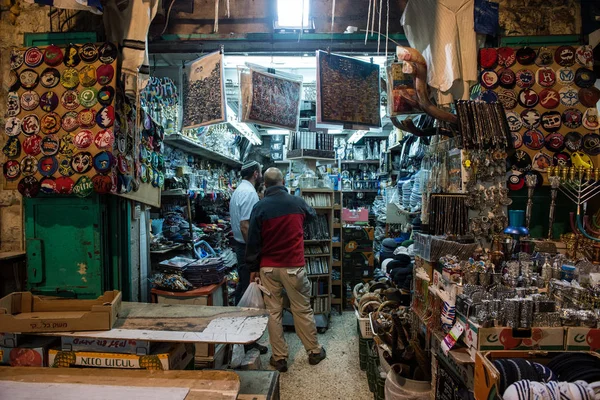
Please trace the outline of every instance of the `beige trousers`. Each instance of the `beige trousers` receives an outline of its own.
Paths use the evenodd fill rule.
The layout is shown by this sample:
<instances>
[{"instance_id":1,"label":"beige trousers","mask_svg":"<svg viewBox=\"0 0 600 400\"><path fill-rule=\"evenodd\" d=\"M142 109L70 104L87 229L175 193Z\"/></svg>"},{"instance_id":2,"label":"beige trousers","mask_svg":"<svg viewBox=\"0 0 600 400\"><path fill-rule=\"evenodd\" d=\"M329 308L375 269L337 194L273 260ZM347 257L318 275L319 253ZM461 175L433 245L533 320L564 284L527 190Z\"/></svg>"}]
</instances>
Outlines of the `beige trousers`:
<instances>
[{"instance_id":1,"label":"beige trousers","mask_svg":"<svg viewBox=\"0 0 600 400\"><path fill-rule=\"evenodd\" d=\"M304 267L282 268L262 267L259 272L262 285L270 291L271 295L263 295L265 304L270 315L268 323L268 331L272 350L273 360L288 359L288 347L283 334L282 318L283 314L283 296L282 292L284 288L290 301L296 333L300 339L306 351L310 353L319 353L321 349L317 339L317 331L313 311L310 304L310 283Z\"/></svg>"}]
</instances>

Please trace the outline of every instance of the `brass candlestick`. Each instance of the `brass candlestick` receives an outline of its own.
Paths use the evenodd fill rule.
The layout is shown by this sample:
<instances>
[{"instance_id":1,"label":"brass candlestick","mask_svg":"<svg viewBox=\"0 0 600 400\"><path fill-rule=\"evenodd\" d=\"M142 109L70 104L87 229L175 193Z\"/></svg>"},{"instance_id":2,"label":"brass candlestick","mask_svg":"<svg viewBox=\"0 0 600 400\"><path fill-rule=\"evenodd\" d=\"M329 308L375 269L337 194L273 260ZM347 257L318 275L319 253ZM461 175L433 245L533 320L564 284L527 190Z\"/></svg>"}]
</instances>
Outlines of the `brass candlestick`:
<instances>
[{"instance_id":1,"label":"brass candlestick","mask_svg":"<svg viewBox=\"0 0 600 400\"><path fill-rule=\"evenodd\" d=\"M528 230L530 229L530 225L531 217L533 202L533 195L535 187L537 184L537 175L525 175L525 179L528 190L528 196L526 210L525 221L525 225Z\"/></svg>"},{"instance_id":2,"label":"brass candlestick","mask_svg":"<svg viewBox=\"0 0 600 400\"><path fill-rule=\"evenodd\" d=\"M552 239L553 227L555 210L557 194L560 183L560 176L550 176L548 177L551 187L551 199L549 215L549 227L547 239Z\"/></svg>"}]
</instances>

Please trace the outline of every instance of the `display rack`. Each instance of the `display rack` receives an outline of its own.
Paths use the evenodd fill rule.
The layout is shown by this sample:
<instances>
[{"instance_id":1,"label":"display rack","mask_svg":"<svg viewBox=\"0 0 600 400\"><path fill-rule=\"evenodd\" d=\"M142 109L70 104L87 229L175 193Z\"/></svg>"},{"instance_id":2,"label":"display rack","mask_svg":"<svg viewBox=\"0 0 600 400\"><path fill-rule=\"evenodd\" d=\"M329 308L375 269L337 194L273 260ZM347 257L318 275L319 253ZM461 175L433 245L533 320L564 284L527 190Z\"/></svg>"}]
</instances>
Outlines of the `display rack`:
<instances>
[{"instance_id":1,"label":"display rack","mask_svg":"<svg viewBox=\"0 0 600 400\"><path fill-rule=\"evenodd\" d=\"M242 162L231 157L219 153L204 147L198 143L180 134L171 134L164 137L164 143L194 155L198 155L210 160L217 161L233 167L241 167Z\"/></svg>"},{"instance_id":2,"label":"display rack","mask_svg":"<svg viewBox=\"0 0 600 400\"><path fill-rule=\"evenodd\" d=\"M334 194L333 220L339 222L333 222L332 228L333 234L332 238L337 237L340 242L332 242L332 271L338 271L340 279L332 279L331 283L332 287L332 295L331 304L339 309L340 313L344 309L345 289L342 283L343 269L343 248L337 245L343 241L342 235L341 208L341 204L343 204L343 192L335 191ZM334 260L334 255L337 255L338 259Z\"/></svg>"}]
</instances>

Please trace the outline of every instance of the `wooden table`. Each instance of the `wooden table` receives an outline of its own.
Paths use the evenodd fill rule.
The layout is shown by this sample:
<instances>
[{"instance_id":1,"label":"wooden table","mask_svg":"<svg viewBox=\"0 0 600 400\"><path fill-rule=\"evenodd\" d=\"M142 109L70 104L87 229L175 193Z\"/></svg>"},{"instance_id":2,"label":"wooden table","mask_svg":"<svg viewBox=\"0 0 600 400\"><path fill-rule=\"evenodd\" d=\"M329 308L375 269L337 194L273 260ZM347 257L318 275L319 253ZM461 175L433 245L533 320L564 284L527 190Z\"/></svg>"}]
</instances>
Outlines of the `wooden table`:
<instances>
[{"instance_id":1,"label":"wooden table","mask_svg":"<svg viewBox=\"0 0 600 400\"><path fill-rule=\"evenodd\" d=\"M224 306L228 305L227 283L227 278L224 278L220 283L206 286L183 292L174 292L153 288L151 291L151 303L172 304L186 304L214 306Z\"/></svg>"},{"instance_id":2,"label":"wooden table","mask_svg":"<svg viewBox=\"0 0 600 400\"><path fill-rule=\"evenodd\" d=\"M137 388L141 391L145 391L149 388L183 388L189 390L184 400L236 400L240 387L239 377L233 372L209 370L195 371L159 371L139 370L80 368L61 369L26 367L0 367L0 398L4 398L2 394L4 385L5 391L8 385L17 382L21 383L23 395L12 399L46 398L40 390L44 385L27 385L27 383L64 384L78 384L83 385L84 392L79 394L80 398L89 398L94 394L106 387L120 387Z\"/></svg>"}]
</instances>

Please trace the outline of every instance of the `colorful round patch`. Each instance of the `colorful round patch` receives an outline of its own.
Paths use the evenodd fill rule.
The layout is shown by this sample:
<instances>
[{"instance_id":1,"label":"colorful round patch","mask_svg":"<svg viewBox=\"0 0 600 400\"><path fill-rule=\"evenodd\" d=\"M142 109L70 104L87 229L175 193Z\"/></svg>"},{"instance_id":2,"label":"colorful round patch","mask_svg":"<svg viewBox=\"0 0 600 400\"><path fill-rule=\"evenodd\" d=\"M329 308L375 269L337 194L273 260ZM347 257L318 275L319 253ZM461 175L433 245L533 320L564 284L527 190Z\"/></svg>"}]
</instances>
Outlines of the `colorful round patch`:
<instances>
[{"instance_id":1,"label":"colorful round patch","mask_svg":"<svg viewBox=\"0 0 600 400\"><path fill-rule=\"evenodd\" d=\"M552 165L552 160L551 156L545 153L540 151L534 156L532 165L533 169L537 171L544 172Z\"/></svg>"},{"instance_id":2,"label":"colorful round patch","mask_svg":"<svg viewBox=\"0 0 600 400\"><path fill-rule=\"evenodd\" d=\"M59 166L58 170L61 175L65 177L69 177L73 175L75 173L71 167L71 157L65 157L59 159Z\"/></svg>"},{"instance_id":3,"label":"colorful round patch","mask_svg":"<svg viewBox=\"0 0 600 400\"><path fill-rule=\"evenodd\" d=\"M482 70L480 76L480 82L482 86L483 87L487 89L493 89L497 87L499 79L497 73L493 70Z\"/></svg>"},{"instance_id":4,"label":"colorful round patch","mask_svg":"<svg viewBox=\"0 0 600 400\"><path fill-rule=\"evenodd\" d=\"M578 92L575 88L569 87L564 87L559 90L560 97L560 101L564 106L571 107L577 105L579 102L578 96Z\"/></svg>"},{"instance_id":5,"label":"colorful round patch","mask_svg":"<svg viewBox=\"0 0 600 400\"><path fill-rule=\"evenodd\" d=\"M506 112L506 117L509 128L511 132L515 132L519 131L523 124L522 120L519 114L518 114L514 111L510 111Z\"/></svg>"},{"instance_id":6,"label":"colorful round patch","mask_svg":"<svg viewBox=\"0 0 600 400\"><path fill-rule=\"evenodd\" d=\"M79 71L79 78L81 85L85 87L89 87L94 86L97 80L96 75L96 68L92 65L84 65Z\"/></svg>"},{"instance_id":7,"label":"colorful round patch","mask_svg":"<svg viewBox=\"0 0 600 400\"><path fill-rule=\"evenodd\" d=\"M115 161L114 157L111 153L107 151L103 151L94 156L93 163L94 167L98 173L105 173L111 170L112 166L113 166Z\"/></svg>"},{"instance_id":8,"label":"colorful round patch","mask_svg":"<svg viewBox=\"0 0 600 400\"><path fill-rule=\"evenodd\" d=\"M587 108L583 116L583 126L587 129L594 131L598 129L600 127L600 123L598 115L598 111L597 108L593 107L591 108Z\"/></svg>"},{"instance_id":9,"label":"colorful round patch","mask_svg":"<svg viewBox=\"0 0 600 400\"><path fill-rule=\"evenodd\" d=\"M565 146L569 151L574 152L580 150L582 145L582 138L581 134L575 131L574 131L567 133L565 136Z\"/></svg>"},{"instance_id":10,"label":"colorful round patch","mask_svg":"<svg viewBox=\"0 0 600 400\"><path fill-rule=\"evenodd\" d=\"M73 135L64 135L60 137L59 148L59 154L64 157L71 157L76 151L77 150L73 143Z\"/></svg>"},{"instance_id":11,"label":"colorful round patch","mask_svg":"<svg viewBox=\"0 0 600 400\"><path fill-rule=\"evenodd\" d=\"M94 186L92 180L88 177L84 175L79 178L75 184L73 188L73 194L79 197L86 197L90 195L94 190Z\"/></svg>"},{"instance_id":12,"label":"colorful round patch","mask_svg":"<svg viewBox=\"0 0 600 400\"><path fill-rule=\"evenodd\" d=\"M589 68L593 68L594 59L593 58L593 49L591 45L581 45L576 51L576 59L578 64L584 67Z\"/></svg>"},{"instance_id":13,"label":"colorful round patch","mask_svg":"<svg viewBox=\"0 0 600 400\"><path fill-rule=\"evenodd\" d=\"M554 154L552 160L552 164L553 166L564 167L571 167L572 164L570 155L568 153L564 152L559 152Z\"/></svg>"},{"instance_id":14,"label":"colorful round patch","mask_svg":"<svg viewBox=\"0 0 600 400\"><path fill-rule=\"evenodd\" d=\"M20 102L19 98L18 93L14 92L9 92L7 95L7 105L6 116L17 116L20 112Z\"/></svg>"},{"instance_id":15,"label":"colorful round patch","mask_svg":"<svg viewBox=\"0 0 600 400\"><path fill-rule=\"evenodd\" d=\"M513 147L516 149L518 149L523 146L523 142L521 134L518 132L511 132L512 139L513 143Z\"/></svg>"},{"instance_id":16,"label":"colorful round patch","mask_svg":"<svg viewBox=\"0 0 600 400\"><path fill-rule=\"evenodd\" d=\"M27 49L24 55L24 64L31 68L34 68L40 65L43 61L43 54L41 50L39 48L35 47L30 47L32 48Z\"/></svg>"},{"instance_id":17,"label":"colorful round patch","mask_svg":"<svg viewBox=\"0 0 600 400\"><path fill-rule=\"evenodd\" d=\"M47 68L43 70L40 76L40 82L42 86L49 89L57 86L60 82L60 73L57 69L53 68Z\"/></svg>"},{"instance_id":18,"label":"colorful round patch","mask_svg":"<svg viewBox=\"0 0 600 400\"><path fill-rule=\"evenodd\" d=\"M520 105L525 108L531 108L538 104L539 100L539 97L537 93L532 89L524 89L520 91L518 100Z\"/></svg>"},{"instance_id":19,"label":"colorful round patch","mask_svg":"<svg viewBox=\"0 0 600 400\"><path fill-rule=\"evenodd\" d=\"M122 154L118 156L117 163L118 168L121 173L125 175L130 175L131 173L132 164L128 158Z\"/></svg>"},{"instance_id":20,"label":"colorful round patch","mask_svg":"<svg viewBox=\"0 0 600 400\"><path fill-rule=\"evenodd\" d=\"M535 150L539 150L544 147L544 135L538 130L533 129L526 131L523 135L523 144L530 149Z\"/></svg>"},{"instance_id":21,"label":"colorful round patch","mask_svg":"<svg viewBox=\"0 0 600 400\"><path fill-rule=\"evenodd\" d=\"M556 81L556 75L553 69L549 68L545 67L547 68L540 68L536 73L536 79L539 84L544 87L551 87L555 85Z\"/></svg>"},{"instance_id":22,"label":"colorful round patch","mask_svg":"<svg viewBox=\"0 0 600 400\"><path fill-rule=\"evenodd\" d=\"M63 129L68 132L72 132L79 128L78 116L77 112L73 111L69 111L71 112L68 112L63 115L61 124Z\"/></svg>"},{"instance_id":23,"label":"colorful round patch","mask_svg":"<svg viewBox=\"0 0 600 400\"><path fill-rule=\"evenodd\" d=\"M525 186L524 178L522 173L518 171L514 170L512 170L509 174L508 178L507 179L507 188L512 191L517 191L521 189Z\"/></svg>"},{"instance_id":24,"label":"colorful round patch","mask_svg":"<svg viewBox=\"0 0 600 400\"><path fill-rule=\"evenodd\" d=\"M58 106L59 102L59 100L58 96L55 92L49 91L41 95L40 102L40 107L43 111L48 112L54 111Z\"/></svg>"},{"instance_id":25,"label":"colorful round patch","mask_svg":"<svg viewBox=\"0 0 600 400\"><path fill-rule=\"evenodd\" d=\"M94 137L92 131L88 130L82 130L75 135L73 139L73 144L76 148L81 149L85 149L89 147L93 141Z\"/></svg>"},{"instance_id":26,"label":"colorful round patch","mask_svg":"<svg viewBox=\"0 0 600 400\"><path fill-rule=\"evenodd\" d=\"M95 175L92 179L92 184L93 182L95 192L102 194L108 193L111 192L113 184L110 176L103 175L97 174L99 175Z\"/></svg>"},{"instance_id":27,"label":"colorful round patch","mask_svg":"<svg viewBox=\"0 0 600 400\"><path fill-rule=\"evenodd\" d=\"M583 151L588 154L592 156L596 156L596 155L600 154L600 135L593 133L589 133L584 136L582 146Z\"/></svg>"},{"instance_id":28,"label":"colorful round patch","mask_svg":"<svg viewBox=\"0 0 600 400\"><path fill-rule=\"evenodd\" d=\"M114 122L115 117L114 112L114 107L110 105L100 109L96 115L96 123L102 128L108 128L112 126Z\"/></svg>"},{"instance_id":29,"label":"colorful round patch","mask_svg":"<svg viewBox=\"0 0 600 400\"><path fill-rule=\"evenodd\" d=\"M38 166L38 170L42 176L51 176L57 171L58 167L58 162L56 158L52 156L43 156L39 161Z\"/></svg>"},{"instance_id":30,"label":"colorful round patch","mask_svg":"<svg viewBox=\"0 0 600 400\"><path fill-rule=\"evenodd\" d=\"M149 181L148 171L149 169L145 164L141 164L140 167L140 179L142 183L148 183Z\"/></svg>"},{"instance_id":31,"label":"colorful round patch","mask_svg":"<svg viewBox=\"0 0 600 400\"><path fill-rule=\"evenodd\" d=\"M557 132L555 132L550 134L545 137L545 145L546 149L552 152L558 152L562 151L565 147L564 139L563 135Z\"/></svg>"},{"instance_id":32,"label":"colorful round patch","mask_svg":"<svg viewBox=\"0 0 600 400\"><path fill-rule=\"evenodd\" d=\"M516 83L519 87L524 88L528 88L532 87L535 83L535 76L533 72L531 70L527 69L523 69L516 72Z\"/></svg>"},{"instance_id":33,"label":"colorful round patch","mask_svg":"<svg viewBox=\"0 0 600 400\"><path fill-rule=\"evenodd\" d=\"M41 126L41 130L45 135L51 134L55 134L60 130L61 126L61 118L56 112L52 112L43 116L40 122Z\"/></svg>"},{"instance_id":34,"label":"colorful round patch","mask_svg":"<svg viewBox=\"0 0 600 400\"><path fill-rule=\"evenodd\" d=\"M566 86L570 85L574 82L575 76L575 72L570 68L561 68L556 72L558 82L563 85Z\"/></svg>"},{"instance_id":35,"label":"colorful round patch","mask_svg":"<svg viewBox=\"0 0 600 400\"><path fill-rule=\"evenodd\" d=\"M90 108L94 106L98 102L97 98L97 94L98 92L95 88L91 87L81 91L79 95L79 102L83 107Z\"/></svg>"},{"instance_id":36,"label":"colorful round patch","mask_svg":"<svg viewBox=\"0 0 600 400\"><path fill-rule=\"evenodd\" d=\"M542 128L548 132L556 132L560 129L562 122L562 117L560 112L556 111L549 111L542 114L541 119L541 124Z\"/></svg>"},{"instance_id":37,"label":"colorful round patch","mask_svg":"<svg viewBox=\"0 0 600 400\"><path fill-rule=\"evenodd\" d=\"M60 47L55 45L51 45L45 48L44 55L44 62L48 65L52 67L57 66L62 63L63 59L63 53Z\"/></svg>"},{"instance_id":38,"label":"colorful round patch","mask_svg":"<svg viewBox=\"0 0 600 400\"><path fill-rule=\"evenodd\" d=\"M529 65L533 64L537 56L535 51L531 48L527 47L524 47L517 50L516 54L516 58L518 62L522 65Z\"/></svg>"},{"instance_id":39,"label":"colorful round patch","mask_svg":"<svg viewBox=\"0 0 600 400\"><path fill-rule=\"evenodd\" d=\"M83 174L88 172L92 167L92 161L93 163L92 155L88 152L80 152L73 155L71 162L71 167L76 173Z\"/></svg>"},{"instance_id":40,"label":"colorful round patch","mask_svg":"<svg viewBox=\"0 0 600 400\"><path fill-rule=\"evenodd\" d=\"M583 88L578 91L578 96L580 103L586 107L595 107L600 99L600 90L594 86L590 88Z\"/></svg>"},{"instance_id":41,"label":"colorful round patch","mask_svg":"<svg viewBox=\"0 0 600 400\"><path fill-rule=\"evenodd\" d=\"M22 145L24 152L28 155L32 156L36 156L40 154L41 150L41 144L42 138L38 135L31 135L24 140Z\"/></svg>"},{"instance_id":42,"label":"colorful round patch","mask_svg":"<svg viewBox=\"0 0 600 400\"><path fill-rule=\"evenodd\" d=\"M8 84L10 93L11 92L15 92L21 87L18 75L17 74L13 69L9 73L9 77Z\"/></svg>"},{"instance_id":43,"label":"colorful round patch","mask_svg":"<svg viewBox=\"0 0 600 400\"><path fill-rule=\"evenodd\" d=\"M37 72L32 69L25 69L20 72L19 77L21 87L25 89L30 90L36 88L39 82L40 77Z\"/></svg>"},{"instance_id":44,"label":"colorful round patch","mask_svg":"<svg viewBox=\"0 0 600 400\"><path fill-rule=\"evenodd\" d=\"M594 164L592 160L589 155L580 151L576 151L578 152L573 152L571 155L571 160L574 167L580 167L589 168L594 166Z\"/></svg>"},{"instance_id":45,"label":"colorful round patch","mask_svg":"<svg viewBox=\"0 0 600 400\"><path fill-rule=\"evenodd\" d=\"M574 82L578 86L584 88L588 88L594 86L596 79L596 75L593 70L582 67L576 70Z\"/></svg>"},{"instance_id":46,"label":"colorful round patch","mask_svg":"<svg viewBox=\"0 0 600 400\"><path fill-rule=\"evenodd\" d=\"M56 193L56 183L55 178L51 177L45 177L40 180L40 189L43 193L47 194L51 194Z\"/></svg>"},{"instance_id":47,"label":"colorful round patch","mask_svg":"<svg viewBox=\"0 0 600 400\"><path fill-rule=\"evenodd\" d=\"M96 123L96 114L95 110L89 109L84 109L79 112L78 117L78 121L81 128L88 129L93 127Z\"/></svg>"},{"instance_id":48,"label":"colorful round patch","mask_svg":"<svg viewBox=\"0 0 600 400\"><path fill-rule=\"evenodd\" d=\"M24 60L24 54L21 50L17 49L13 49L11 50L10 61L10 68L13 70L20 68L23 64Z\"/></svg>"},{"instance_id":49,"label":"colorful round patch","mask_svg":"<svg viewBox=\"0 0 600 400\"><path fill-rule=\"evenodd\" d=\"M570 46L561 46L556 49L554 57L555 61L560 65L564 67L570 66L574 65L576 59L574 54L576 53L574 48Z\"/></svg>"},{"instance_id":50,"label":"colorful round patch","mask_svg":"<svg viewBox=\"0 0 600 400\"><path fill-rule=\"evenodd\" d=\"M115 91L113 87L109 86L104 86L98 91L97 95L97 99L99 103L105 106L109 105L111 104L113 100L115 95Z\"/></svg>"},{"instance_id":51,"label":"colorful round patch","mask_svg":"<svg viewBox=\"0 0 600 400\"><path fill-rule=\"evenodd\" d=\"M531 158L528 153L522 150L516 150L515 152L509 159L510 164L512 169L519 171L524 172L531 169Z\"/></svg>"},{"instance_id":52,"label":"colorful round patch","mask_svg":"<svg viewBox=\"0 0 600 400\"><path fill-rule=\"evenodd\" d=\"M583 116L581 111L575 108L569 108L564 111L562 117L562 121L565 126L571 129L575 129L579 128L582 124Z\"/></svg>"},{"instance_id":53,"label":"colorful round patch","mask_svg":"<svg viewBox=\"0 0 600 400\"><path fill-rule=\"evenodd\" d=\"M24 197L28 198L32 198L36 197L39 193L40 189L40 183L35 177L31 176L24 176L19 182L17 188L20 194Z\"/></svg>"},{"instance_id":54,"label":"colorful round patch","mask_svg":"<svg viewBox=\"0 0 600 400\"><path fill-rule=\"evenodd\" d=\"M545 89L540 92L539 96L540 100L539 102L542 107L549 109L553 109L557 107L560 103L560 95L556 90L552 89Z\"/></svg>"},{"instance_id":55,"label":"colorful round patch","mask_svg":"<svg viewBox=\"0 0 600 400\"><path fill-rule=\"evenodd\" d=\"M482 92L479 99L487 103L494 103L498 101L498 96L495 91L490 90L486 90Z\"/></svg>"},{"instance_id":56,"label":"colorful round patch","mask_svg":"<svg viewBox=\"0 0 600 400\"><path fill-rule=\"evenodd\" d=\"M513 49L509 47L502 47L497 49L498 60L497 61L498 65L505 67L509 67L515 64L516 60L516 55L514 49Z\"/></svg>"},{"instance_id":57,"label":"colorful round patch","mask_svg":"<svg viewBox=\"0 0 600 400\"><path fill-rule=\"evenodd\" d=\"M497 73L499 81L499 85L504 88L510 89L514 87L515 86L516 76L514 72L511 69L507 68L502 68L504 69L500 69Z\"/></svg>"},{"instance_id":58,"label":"colorful round patch","mask_svg":"<svg viewBox=\"0 0 600 400\"><path fill-rule=\"evenodd\" d=\"M46 156L52 156L58 153L59 147L59 137L55 134L46 135L42 140L41 145L41 153Z\"/></svg>"},{"instance_id":59,"label":"colorful round patch","mask_svg":"<svg viewBox=\"0 0 600 400\"><path fill-rule=\"evenodd\" d=\"M56 181L56 192L62 194L71 194L73 190L74 184L74 182L70 177L66 176L63 176L56 178L55 183Z\"/></svg>"},{"instance_id":60,"label":"colorful round patch","mask_svg":"<svg viewBox=\"0 0 600 400\"><path fill-rule=\"evenodd\" d=\"M18 137L14 136L10 136L7 140L3 148L2 147L2 152L6 157L11 158L16 158L20 156L21 152L21 144Z\"/></svg>"},{"instance_id":61,"label":"colorful round patch","mask_svg":"<svg viewBox=\"0 0 600 400\"><path fill-rule=\"evenodd\" d=\"M496 64L498 57L497 52L495 48L481 48L479 51L479 63L482 68L493 68Z\"/></svg>"},{"instance_id":62,"label":"colorful round patch","mask_svg":"<svg viewBox=\"0 0 600 400\"><path fill-rule=\"evenodd\" d=\"M5 123L5 131L6 135L11 136L18 136L21 131L21 126L22 122L19 118L15 116L16 117L10 117L6 118Z\"/></svg>"},{"instance_id":63,"label":"colorful round patch","mask_svg":"<svg viewBox=\"0 0 600 400\"><path fill-rule=\"evenodd\" d=\"M21 101L20 101L22 110L31 111L38 107L40 100L38 93L30 90L31 91L26 91L21 94Z\"/></svg>"},{"instance_id":64,"label":"colorful round patch","mask_svg":"<svg viewBox=\"0 0 600 400\"><path fill-rule=\"evenodd\" d=\"M538 111L534 109L525 109L520 114L522 122L525 127L530 129L534 129L538 127L540 123L541 117Z\"/></svg>"},{"instance_id":65,"label":"colorful round patch","mask_svg":"<svg viewBox=\"0 0 600 400\"><path fill-rule=\"evenodd\" d=\"M76 88L79 84L79 75L78 71L74 68L66 68L62 73L61 82L63 86L67 89L72 89Z\"/></svg>"},{"instance_id":66,"label":"colorful round patch","mask_svg":"<svg viewBox=\"0 0 600 400\"><path fill-rule=\"evenodd\" d=\"M14 160L9 160L3 164L3 173L5 178L9 181L13 181L17 179L20 175L20 165L18 161Z\"/></svg>"},{"instance_id":67,"label":"colorful round patch","mask_svg":"<svg viewBox=\"0 0 600 400\"><path fill-rule=\"evenodd\" d=\"M515 108L517 104L517 97L514 91L507 89L503 89L498 92L498 98L499 100L502 104L506 111L507 110L511 110Z\"/></svg>"},{"instance_id":68,"label":"colorful round patch","mask_svg":"<svg viewBox=\"0 0 600 400\"><path fill-rule=\"evenodd\" d=\"M111 129L107 129L99 131L96 135L94 139L94 143L98 149L102 149L103 150L108 149L112 149L114 142L114 135Z\"/></svg>"},{"instance_id":69,"label":"colorful round patch","mask_svg":"<svg viewBox=\"0 0 600 400\"><path fill-rule=\"evenodd\" d=\"M116 60L118 53L117 47L112 43L106 42L102 44L98 50L99 54L99 59L102 63L107 64L111 64Z\"/></svg>"},{"instance_id":70,"label":"colorful round patch","mask_svg":"<svg viewBox=\"0 0 600 400\"><path fill-rule=\"evenodd\" d=\"M68 45L65 50L64 61L63 59L65 67L73 68L77 66L80 62L81 60L79 54L79 47L73 44Z\"/></svg>"},{"instance_id":71,"label":"colorful round patch","mask_svg":"<svg viewBox=\"0 0 600 400\"><path fill-rule=\"evenodd\" d=\"M535 64L540 67L542 67L550 65L553 63L553 51L546 47L540 47L538 51L537 56L535 60Z\"/></svg>"},{"instance_id":72,"label":"colorful round patch","mask_svg":"<svg viewBox=\"0 0 600 400\"><path fill-rule=\"evenodd\" d=\"M34 156L29 155L24 157L21 161L20 168L21 166L21 173L25 176L29 176L33 175L37 173L38 161Z\"/></svg>"},{"instance_id":73,"label":"colorful round patch","mask_svg":"<svg viewBox=\"0 0 600 400\"><path fill-rule=\"evenodd\" d=\"M89 64L93 63L98 60L98 50L95 44L91 43L87 43L83 45L82 45L80 49L79 50L79 55L82 61Z\"/></svg>"},{"instance_id":74,"label":"colorful round patch","mask_svg":"<svg viewBox=\"0 0 600 400\"><path fill-rule=\"evenodd\" d=\"M77 109L80 105L80 101L78 92L75 90L66 90L62 95L60 100L63 107L67 110L73 110Z\"/></svg>"},{"instance_id":75,"label":"colorful round patch","mask_svg":"<svg viewBox=\"0 0 600 400\"><path fill-rule=\"evenodd\" d=\"M109 64L106 64L98 67L96 72L97 78L98 83L103 86L107 85L113 80L115 71L114 70L113 66Z\"/></svg>"}]
</instances>

